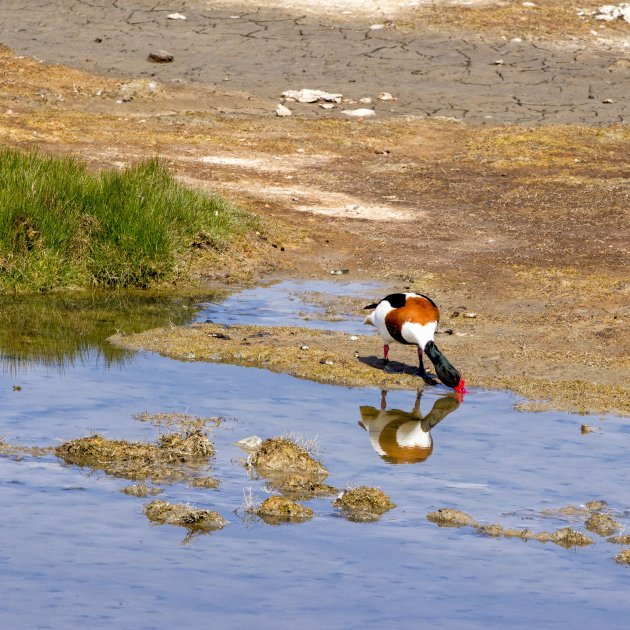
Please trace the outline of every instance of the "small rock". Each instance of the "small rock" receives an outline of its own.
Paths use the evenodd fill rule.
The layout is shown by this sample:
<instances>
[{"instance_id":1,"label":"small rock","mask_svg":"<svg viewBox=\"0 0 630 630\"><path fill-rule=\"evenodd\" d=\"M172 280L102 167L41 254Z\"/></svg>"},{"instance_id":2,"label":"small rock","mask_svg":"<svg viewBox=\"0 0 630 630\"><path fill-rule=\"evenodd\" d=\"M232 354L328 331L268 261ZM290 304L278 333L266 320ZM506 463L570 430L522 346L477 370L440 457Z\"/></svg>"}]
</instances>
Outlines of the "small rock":
<instances>
[{"instance_id":1,"label":"small rock","mask_svg":"<svg viewBox=\"0 0 630 630\"><path fill-rule=\"evenodd\" d=\"M259 436L253 435L242 439L236 442L235 445L244 450L251 452L256 452L261 448L263 441Z\"/></svg>"},{"instance_id":2,"label":"small rock","mask_svg":"<svg viewBox=\"0 0 630 630\"><path fill-rule=\"evenodd\" d=\"M350 337L350 341L357 341L359 338L357 336L353 335Z\"/></svg>"},{"instance_id":3,"label":"small rock","mask_svg":"<svg viewBox=\"0 0 630 630\"><path fill-rule=\"evenodd\" d=\"M333 103L320 103L319 107L326 110L330 110L335 108L335 104Z\"/></svg>"},{"instance_id":4,"label":"small rock","mask_svg":"<svg viewBox=\"0 0 630 630\"><path fill-rule=\"evenodd\" d=\"M173 13L168 15L167 14L167 19L174 20L187 20L186 16L180 13Z\"/></svg>"},{"instance_id":5,"label":"small rock","mask_svg":"<svg viewBox=\"0 0 630 630\"><path fill-rule=\"evenodd\" d=\"M528 1L524 1L526 2L522 2L522 6L527 7L535 7L537 6L534 2Z\"/></svg>"},{"instance_id":6,"label":"small rock","mask_svg":"<svg viewBox=\"0 0 630 630\"><path fill-rule=\"evenodd\" d=\"M212 332L207 335L213 338L225 340L231 340L230 336L224 333L216 332Z\"/></svg>"},{"instance_id":7,"label":"small rock","mask_svg":"<svg viewBox=\"0 0 630 630\"><path fill-rule=\"evenodd\" d=\"M372 98L370 97L364 97L360 99L359 98L359 102L363 104L371 104L372 102Z\"/></svg>"},{"instance_id":8,"label":"small rock","mask_svg":"<svg viewBox=\"0 0 630 630\"><path fill-rule=\"evenodd\" d=\"M299 348L304 351L305 351L309 350L309 346L307 345L303 345Z\"/></svg>"},{"instance_id":9,"label":"small rock","mask_svg":"<svg viewBox=\"0 0 630 630\"><path fill-rule=\"evenodd\" d=\"M334 363L332 360L326 359L321 359L319 363L323 365L327 365L331 366L335 364Z\"/></svg>"},{"instance_id":10,"label":"small rock","mask_svg":"<svg viewBox=\"0 0 630 630\"><path fill-rule=\"evenodd\" d=\"M282 104L278 104L275 110L276 115L280 117L284 117L291 116L292 114L291 110L289 108Z\"/></svg>"},{"instance_id":11,"label":"small rock","mask_svg":"<svg viewBox=\"0 0 630 630\"><path fill-rule=\"evenodd\" d=\"M148 60L155 63L169 63L174 60L174 56L168 52L164 50L159 50L154 52L149 53Z\"/></svg>"},{"instance_id":12,"label":"small rock","mask_svg":"<svg viewBox=\"0 0 630 630\"><path fill-rule=\"evenodd\" d=\"M615 561L620 564L630 565L630 548L628 548L621 552L616 556L615 557Z\"/></svg>"},{"instance_id":13,"label":"small rock","mask_svg":"<svg viewBox=\"0 0 630 630\"><path fill-rule=\"evenodd\" d=\"M380 100L385 101L393 101L397 100L391 93L387 92L383 92L379 94L377 98Z\"/></svg>"},{"instance_id":14,"label":"small rock","mask_svg":"<svg viewBox=\"0 0 630 630\"><path fill-rule=\"evenodd\" d=\"M282 93L282 97L288 100L293 100L302 103L312 103L320 101L327 101L335 103L340 103L343 97L343 94L337 93L329 93L321 90L307 89L306 88L301 90L289 90Z\"/></svg>"},{"instance_id":15,"label":"small rock","mask_svg":"<svg viewBox=\"0 0 630 630\"><path fill-rule=\"evenodd\" d=\"M504 60L500 59L498 59L493 62L494 65L504 65Z\"/></svg>"},{"instance_id":16,"label":"small rock","mask_svg":"<svg viewBox=\"0 0 630 630\"><path fill-rule=\"evenodd\" d=\"M464 314L463 312L463 317L471 319L477 318L477 313L473 312L465 312Z\"/></svg>"},{"instance_id":17,"label":"small rock","mask_svg":"<svg viewBox=\"0 0 630 630\"><path fill-rule=\"evenodd\" d=\"M349 270L347 269L341 269L337 270L331 270L330 273L332 275L345 275L349 273Z\"/></svg>"},{"instance_id":18,"label":"small rock","mask_svg":"<svg viewBox=\"0 0 630 630\"><path fill-rule=\"evenodd\" d=\"M605 99L601 102L604 104L613 104L614 102L614 100L609 98L607 99Z\"/></svg>"},{"instance_id":19,"label":"small rock","mask_svg":"<svg viewBox=\"0 0 630 630\"><path fill-rule=\"evenodd\" d=\"M380 23L376 23L378 24L374 24L370 25L370 29L373 30L381 30L385 28L386 26L387 25Z\"/></svg>"},{"instance_id":20,"label":"small rock","mask_svg":"<svg viewBox=\"0 0 630 630\"><path fill-rule=\"evenodd\" d=\"M591 432L593 432L593 430L591 426L587 424L581 424L580 428L581 434L587 434Z\"/></svg>"},{"instance_id":21,"label":"small rock","mask_svg":"<svg viewBox=\"0 0 630 630\"><path fill-rule=\"evenodd\" d=\"M372 117L376 115L376 113L373 109L363 108L359 108L352 110L342 110L341 113L350 117L364 118L365 117Z\"/></svg>"}]
</instances>

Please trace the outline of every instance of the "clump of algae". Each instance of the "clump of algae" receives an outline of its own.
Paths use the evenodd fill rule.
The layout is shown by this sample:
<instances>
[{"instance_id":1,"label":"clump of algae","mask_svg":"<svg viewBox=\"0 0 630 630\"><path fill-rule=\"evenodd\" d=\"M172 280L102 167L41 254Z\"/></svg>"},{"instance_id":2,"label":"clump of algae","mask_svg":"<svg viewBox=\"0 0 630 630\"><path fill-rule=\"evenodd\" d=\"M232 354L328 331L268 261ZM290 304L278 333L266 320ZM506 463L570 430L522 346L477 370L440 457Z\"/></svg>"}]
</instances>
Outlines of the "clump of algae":
<instances>
[{"instance_id":1,"label":"clump of algae","mask_svg":"<svg viewBox=\"0 0 630 630\"><path fill-rule=\"evenodd\" d=\"M285 497L279 496L271 496L264 500L253 512L267 523L275 525L282 523L300 523L309 520L313 517L313 509L295 502Z\"/></svg>"},{"instance_id":2,"label":"clump of algae","mask_svg":"<svg viewBox=\"0 0 630 630\"><path fill-rule=\"evenodd\" d=\"M212 444L207 436L199 431L192 431L161 436L157 444L119 440L109 440L99 435L95 435L66 442L55 448L55 454L69 464L101 470L113 476L141 481L149 479L157 483L181 481L189 475L184 466L205 463L214 452Z\"/></svg>"},{"instance_id":3,"label":"clump of algae","mask_svg":"<svg viewBox=\"0 0 630 630\"><path fill-rule=\"evenodd\" d=\"M205 418L185 413L175 412L153 412L145 411L134 415L134 418L139 421L152 424L157 427L165 427L182 431L201 430L211 425L218 427L223 419L219 417L209 417Z\"/></svg>"},{"instance_id":4,"label":"clump of algae","mask_svg":"<svg viewBox=\"0 0 630 630\"><path fill-rule=\"evenodd\" d=\"M567 548L590 545L595 541L585 534L568 527L562 528L552 533L546 532L536 533L528 529L505 528L499 524L489 524L483 525L474 520L471 516L464 512L449 508L442 508L427 515L428 520L442 527L460 527L469 526L474 528L479 534L499 538L518 538L524 540L536 540L540 542L551 542Z\"/></svg>"},{"instance_id":5,"label":"clump of algae","mask_svg":"<svg viewBox=\"0 0 630 630\"><path fill-rule=\"evenodd\" d=\"M630 548L628 548L619 553L616 557L615 555L615 560L617 563L626 565L630 566Z\"/></svg>"},{"instance_id":6,"label":"clump of algae","mask_svg":"<svg viewBox=\"0 0 630 630\"><path fill-rule=\"evenodd\" d=\"M360 486L342 492L333 503L334 506L339 508L348 520L356 522L365 522L376 521L386 512L394 508L395 505L386 494L377 488L365 486Z\"/></svg>"},{"instance_id":7,"label":"clump of algae","mask_svg":"<svg viewBox=\"0 0 630 630\"><path fill-rule=\"evenodd\" d=\"M155 500L145 506L144 511L148 519L157 524L162 525L172 525L184 527L196 533L207 533L221 529L228 523L219 513L210 510L194 508L188 505L182 504L173 504L163 501Z\"/></svg>"}]
</instances>

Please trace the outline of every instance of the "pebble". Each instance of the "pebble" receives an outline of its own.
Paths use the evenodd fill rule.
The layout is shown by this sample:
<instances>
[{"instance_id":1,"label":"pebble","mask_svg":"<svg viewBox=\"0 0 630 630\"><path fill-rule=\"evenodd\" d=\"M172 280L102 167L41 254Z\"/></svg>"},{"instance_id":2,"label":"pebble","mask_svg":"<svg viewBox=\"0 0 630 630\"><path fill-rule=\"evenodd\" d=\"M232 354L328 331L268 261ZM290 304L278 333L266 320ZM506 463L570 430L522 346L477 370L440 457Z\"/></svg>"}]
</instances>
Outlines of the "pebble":
<instances>
[{"instance_id":1,"label":"pebble","mask_svg":"<svg viewBox=\"0 0 630 630\"><path fill-rule=\"evenodd\" d=\"M349 273L349 270L347 269L341 269L337 270L331 270L330 273L332 275L344 275Z\"/></svg>"},{"instance_id":2,"label":"pebble","mask_svg":"<svg viewBox=\"0 0 630 630\"><path fill-rule=\"evenodd\" d=\"M251 451L259 451L263 441L259 436L253 435L242 439L236 442L235 445L236 445L244 450Z\"/></svg>"},{"instance_id":3,"label":"pebble","mask_svg":"<svg viewBox=\"0 0 630 630\"><path fill-rule=\"evenodd\" d=\"M373 109L363 108L351 110L342 110L341 113L350 117L356 117L360 118L367 117L371 117L376 115L376 113Z\"/></svg>"},{"instance_id":4,"label":"pebble","mask_svg":"<svg viewBox=\"0 0 630 630\"><path fill-rule=\"evenodd\" d=\"M289 108L282 104L278 104L275 110L276 115L280 117L284 117L291 116L292 114L291 110Z\"/></svg>"},{"instance_id":5,"label":"pebble","mask_svg":"<svg viewBox=\"0 0 630 630\"><path fill-rule=\"evenodd\" d=\"M303 345L299 348L304 351L309 350L309 346L307 345Z\"/></svg>"},{"instance_id":6,"label":"pebble","mask_svg":"<svg viewBox=\"0 0 630 630\"><path fill-rule=\"evenodd\" d=\"M319 363L323 365L327 365L331 366L335 364L334 363L332 360L325 359L321 359Z\"/></svg>"},{"instance_id":7,"label":"pebble","mask_svg":"<svg viewBox=\"0 0 630 630\"><path fill-rule=\"evenodd\" d=\"M477 313L473 312L465 312L464 314L463 312L463 317L473 319L477 317Z\"/></svg>"},{"instance_id":8,"label":"pebble","mask_svg":"<svg viewBox=\"0 0 630 630\"><path fill-rule=\"evenodd\" d=\"M370 97L364 97L359 99L359 102L363 104L371 104L372 102L372 98Z\"/></svg>"},{"instance_id":9,"label":"pebble","mask_svg":"<svg viewBox=\"0 0 630 630\"><path fill-rule=\"evenodd\" d=\"M357 341L358 339L358 337L354 335L353 334L350 338L350 341Z\"/></svg>"},{"instance_id":10,"label":"pebble","mask_svg":"<svg viewBox=\"0 0 630 630\"><path fill-rule=\"evenodd\" d=\"M149 53L148 60L157 63L169 63L174 60L174 56L168 52L164 50L159 50L154 52Z\"/></svg>"},{"instance_id":11,"label":"pebble","mask_svg":"<svg viewBox=\"0 0 630 630\"><path fill-rule=\"evenodd\" d=\"M377 98L380 100L385 101L392 101L397 100L391 93L387 92L383 92L379 94Z\"/></svg>"},{"instance_id":12,"label":"pebble","mask_svg":"<svg viewBox=\"0 0 630 630\"><path fill-rule=\"evenodd\" d=\"M320 108L328 110L333 109L335 108L335 104L333 103L320 103Z\"/></svg>"},{"instance_id":13,"label":"pebble","mask_svg":"<svg viewBox=\"0 0 630 630\"><path fill-rule=\"evenodd\" d=\"M173 13L168 15L167 14L167 19L174 20L187 20L186 16L180 13Z\"/></svg>"}]
</instances>

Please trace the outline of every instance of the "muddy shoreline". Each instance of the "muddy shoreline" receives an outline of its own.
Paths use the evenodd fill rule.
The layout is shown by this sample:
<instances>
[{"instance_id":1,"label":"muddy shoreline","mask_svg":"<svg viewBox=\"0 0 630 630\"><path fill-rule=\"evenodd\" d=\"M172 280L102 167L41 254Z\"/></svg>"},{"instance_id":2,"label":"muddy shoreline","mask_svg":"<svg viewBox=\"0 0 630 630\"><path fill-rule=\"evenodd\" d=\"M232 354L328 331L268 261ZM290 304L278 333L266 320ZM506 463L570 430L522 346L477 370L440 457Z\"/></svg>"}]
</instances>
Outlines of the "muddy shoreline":
<instances>
[{"instance_id":1,"label":"muddy shoreline","mask_svg":"<svg viewBox=\"0 0 630 630\"><path fill-rule=\"evenodd\" d=\"M627 150L630 140L622 91L630 57L618 44L624 36L624 24L609 25L595 37L588 21L573 19L578 7L564 7L556 23L544 2L538 15L516 3L503 7L519 20L487 23L487 15L450 6L451 25L422 13L404 25L401 18L375 21L369 17L306 13L281 15L283 9L218 6L209 13L190 1L168 9L189 15L176 23L149 3L72 4L72 12L28 2L0 18L0 40L16 50L0 49L4 75L0 82L0 136L6 145L80 157L94 169L127 165L146 157L161 156L180 180L192 186L217 191L264 218L266 233L224 255L201 257L190 265L195 284L252 283L271 278L334 278L332 271L348 270L347 279L380 281L384 292L413 290L431 295L442 309L441 327L459 332L442 342L476 386L510 389L532 400L524 409L561 408L587 413L628 413L630 366L628 246L630 194ZM338 89L350 100L330 111L313 104L289 104L295 115L280 119L274 113L281 91L314 81L319 88ZM152 64L146 60L148 48L169 46L175 54L174 64ZM340 108L373 107L378 115L369 121L345 119ZM342 304L347 316L361 317L362 301ZM453 317L461 305L479 315L474 321ZM339 299L316 297L332 312L340 309ZM32 55L68 65L51 66L20 55ZM398 101L383 101L374 98L381 91L391 92ZM522 25L522 41L513 43L515 24ZM534 100L529 104L513 100L523 91ZM369 355L378 356L378 340Z\"/></svg>"}]
</instances>

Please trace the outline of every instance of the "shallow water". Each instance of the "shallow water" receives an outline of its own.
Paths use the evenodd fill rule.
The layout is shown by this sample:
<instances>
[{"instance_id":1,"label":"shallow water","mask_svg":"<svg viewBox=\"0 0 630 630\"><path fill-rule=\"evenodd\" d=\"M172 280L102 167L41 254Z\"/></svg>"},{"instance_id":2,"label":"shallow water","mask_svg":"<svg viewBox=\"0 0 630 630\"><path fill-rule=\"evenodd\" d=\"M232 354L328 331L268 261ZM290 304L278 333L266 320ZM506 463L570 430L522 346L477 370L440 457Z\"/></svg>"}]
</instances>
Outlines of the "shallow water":
<instances>
[{"instance_id":1,"label":"shallow water","mask_svg":"<svg viewBox=\"0 0 630 630\"><path fill-rule=\"evenodd\" d=\"M0 436L12 444L45 446L97 432L111 438L154 440L158 430L133 418L138 412L178 412L227 418L212 436L218 451L210 473L222 481L216 490L167 485L161 499L215 509L230 521L224 530L183 543L185 529L151 525L141 510L149 500L127 496L118 491L130 482L64 465L54 457L0 457L0 508L4 519L0 534L0 628L132 627L139 628L203 627L238 628L344 628L437 625L442 628L622 628L628 625L630 570L611 560L621 548L592 533L597 544L571 551L555 545L484 537L469 529L440 528L426 520L427 513L444 506L462 509L481 522L550 531L566 525L566 519L540 517L540 511L605 498L621 522L629 525L627 484L630 425L621 418L585 419L599 431L581 436L582 417L564 413L515 413L510 394L474 390L432 430L433 452L421 463L392 465L378 455L366 430L359 425L362 405L380 409L381 391L327 386L257 369L197 362L184 363L141 352L117 363L104 361L96 345L82 351L81 360L65 361L60 367L36 357L5 365L0 380L4 401L0 423ZM340 488L350 484L378 485L398 504L377 523L355 524L337 515L329 498L310 501L317 517L301 525L272 526L242 518L243 493L251 491L257 501L265 499L264 480L250 479L240 462L246 455L232 443L253 433L266 438L291 431L317 440L321 459L331 472L328 482ZM269 323L291 322L302 305L273 312L279 295L295 285L274 286L267 301L262 288L230 297L222 308L208 303L196 318L240 317L255 302ZM410 413L417 399L414 392L389 392L386 407ZM423 394L419 408L426 415L445 392L436 388ZM339 284L340 290L364 290L359 286ZM583 531L581 520L567 522Z\"/></svg>"}]
</instances>

